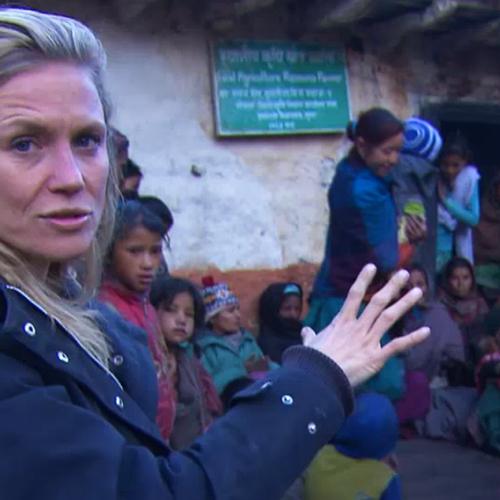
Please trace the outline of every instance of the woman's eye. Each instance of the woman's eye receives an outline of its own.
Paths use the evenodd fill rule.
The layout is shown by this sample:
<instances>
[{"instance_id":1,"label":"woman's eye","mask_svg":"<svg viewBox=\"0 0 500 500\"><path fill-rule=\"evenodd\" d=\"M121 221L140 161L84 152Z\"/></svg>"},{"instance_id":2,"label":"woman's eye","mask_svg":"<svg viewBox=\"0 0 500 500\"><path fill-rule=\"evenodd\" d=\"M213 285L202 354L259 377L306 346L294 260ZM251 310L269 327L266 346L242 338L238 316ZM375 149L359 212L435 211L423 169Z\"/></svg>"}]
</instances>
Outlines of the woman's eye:
<instances>
[{"instance_id":1,"label":"woman's eye","mask_svg":"<svg viewBox=\"0 0 500 500\"><path fill-rule=\"evenodd\" d=\"M24 140L19 140L13 143L13 149L19 152L29 152L32 146L32 141L28 139L22 139Z\"/></svg>"},{"instance_id":2,"label":"woman's eye","mask_svg":"<svg viewBox=\"0 0 500 500\"><path fill-rule=\"evenodd\" d=\"M75 143L76 147L87 148L94 148L100 145L102 139L98 136L87 134L86 135L82 135L76 138Z\"/></svg>"}]
</instances>

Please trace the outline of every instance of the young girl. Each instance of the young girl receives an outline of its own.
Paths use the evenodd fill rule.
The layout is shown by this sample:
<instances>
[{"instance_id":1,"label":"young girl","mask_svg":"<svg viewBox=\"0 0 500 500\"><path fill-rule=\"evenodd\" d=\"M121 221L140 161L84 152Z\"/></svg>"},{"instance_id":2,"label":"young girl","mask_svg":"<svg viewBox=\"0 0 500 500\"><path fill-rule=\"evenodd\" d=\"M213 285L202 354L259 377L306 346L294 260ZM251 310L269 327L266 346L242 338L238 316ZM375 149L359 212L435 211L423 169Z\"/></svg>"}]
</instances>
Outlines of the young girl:
<instances>
[{"instance_id":1,"label":"young girl","mask_svg":"<svg viewBox=\"0 0 500 500\"><path fill-rule=\"evenodd\" d=\"M205 368L211 376L219 394L224 402L228 402L233 394L250 383L251 379L257 379L264 373L279 366L271 362L269 358L263 354L252 334L241 327L241 319L239 301L226 284L222 283L215 284L212 277L203 278L204 289L203 298L206 309L205 319L207 326L206 330L196 335L194 339L195 345L200 349L200 358Z\"/></svg>"},{"instance_id":2,"label":"young girl","mask_svg":"<svg viewBox=\"0 0 500 500\"><path fill-rule=\"evenodd\" d=\"M433 335L420 344L404 354L405 366L408 371L416 371L425 373L429 382L439 375L443 367L442 362L448 359L460 362L464 362L464 347L459 328L450 316L444 305L429 296L429 281L425 272L421 266L414 265L409 268L410 275L409 286L421 288L424 293L421 301L410 310L403 319L404 331L409 332L417 325L424 324L430 327Z\"/></svg>"},{"instance_id":3,"label":"young girl","mask_svg":"<svg viewBox=\"0 0 500 500\"><path fill-rule=\"evenodd\" d=\"M478 184L480 176L475 166L469 165L470 155L466 142L462 137L458 136L453 140L445 143L440 156L440 175L438 183L439 205L438 210L437 271L440 272L453 255L454 248L457 256L465 258L474 264L472 228L479 223L480 215L479 189Z\"/></svg>"},{"instance_id":4,"label":"young girl","mask_svg":"<svg viewBox=\"0 0 500 500\"><path fill-rule=\"evenodd\" d=\"M362 113L357 122L351 122L345 132L354 145L348 155L339 164L328 192L328 202L330 210L330 221L328 226L324 259L315 280L310 299L310 308L304 323L317 332L327 326L341 309L346 299L348 291L360 269L368 263L374 263L378 270L378 275L366 299L380 287L394 270L408 264L417 242L426 236L425 220L416 214L406 214L405 233L410 244L408 253L403 255L399 246L396 209L393 197L393 181L391 172L399 161L399 154L404 142L405 125L386 109L373 108Z\"/></svg>"},{"instance_id":5,"label":"young girl","mask_svg":"<svg viewBox=\"0 0 500 500\"><path fill-rule=\"evenodd\" d=\"M272 283L262 294L259 301L259 313L260 331L258 342L264 354L268 355L273 362L280 363L285 350L289 347L302 344L301 332L303 325L300 319L302 314L302 300L303 294L302 289L297 283Z\"/></svg>"},{"instance_id":6,"label":"young girl","mask_svg":"<svg viewBox=\"0 0 500 500\"><path fill-rule=\"evenodd\" d=\"M175 420L170 439L170 445L175 449L180 450L190 445L210 424L214 419L221 414L221 404L215 388L209 375L198 360L190 354L190 349L186 348L196 328L201 328L204 323L204 305L200 295L193 284L186 280L170 277L159 277L153 284L150 295L151 303L156 310L159 321L161 334L166 342L168 349L170 376L174 386L176 401L176 409Z\"/></svg>"},{"instance_id":7,"label":"young girl","mask_svg":"<svg viewBox=\"0 0 500 500\"><path fill-rule=\"evenodd\" d=\"M472 325L482 316L488 312L488 307L485 301L477 292L476 286L474 269L472 265L467 259L456 257L449 262L445 269L444 276L444 288L439 292L440 299L446 307L453 320L463 329Z\"/></svg>"},{"instance_id":8,"label":"young girl","mask_svg":"<svg viewBox=\"0 0 500 500\"><path fill-rule=\"evenodd\" d=\"M138 201L126 201L118 207L113 241L107 256L104 280L99 293L99 300L109 305L130 322L146 331L148 344L156 367L159 387L159 397L157 422L164 440L169 439L174 421L175 409L175 400L172 386L168 373L167 350L163 340L159 335L158 323L155 311L149 302L148 295L152 283L161 261L163 239L165 235L165 227L161 220Z\"/></svg>"}]
</instances>

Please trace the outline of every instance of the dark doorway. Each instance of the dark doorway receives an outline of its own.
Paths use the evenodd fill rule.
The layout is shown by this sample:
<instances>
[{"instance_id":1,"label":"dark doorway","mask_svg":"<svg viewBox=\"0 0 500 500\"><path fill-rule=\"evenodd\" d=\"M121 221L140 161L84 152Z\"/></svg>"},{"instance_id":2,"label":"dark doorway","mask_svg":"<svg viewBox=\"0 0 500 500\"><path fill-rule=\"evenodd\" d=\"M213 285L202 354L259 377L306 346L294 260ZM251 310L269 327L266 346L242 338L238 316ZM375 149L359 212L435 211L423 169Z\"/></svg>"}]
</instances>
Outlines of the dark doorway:
<instances>
[{"instance_id":1,"label":"dark doorway","mask_svg":"<svg viewBox=\"0 0 500 500\"><path fill-rule=\"evenodd\" d=\"M431 122L439 129L444 140L459 131L466 138L472 153L472 159L481 174L480 188L482 192L492 179L500 170L500 105L486 104L443 103L445 104L429 104L422 108L421 116Z\"/></svg>"}]
</instances>

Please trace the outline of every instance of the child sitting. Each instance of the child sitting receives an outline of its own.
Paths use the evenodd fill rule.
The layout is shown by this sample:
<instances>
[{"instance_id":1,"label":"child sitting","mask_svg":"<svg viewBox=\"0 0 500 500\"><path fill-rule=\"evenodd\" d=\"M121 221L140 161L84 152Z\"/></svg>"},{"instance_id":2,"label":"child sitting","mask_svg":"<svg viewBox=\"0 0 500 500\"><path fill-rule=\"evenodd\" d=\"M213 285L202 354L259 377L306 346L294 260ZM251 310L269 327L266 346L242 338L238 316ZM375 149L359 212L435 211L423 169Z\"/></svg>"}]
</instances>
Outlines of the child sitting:
<instances>
[{"instance_id":1,"label":"child sitting","mask_svg":"<svg viewBox=\"0 0 500 500\"><path fill-rule=\"evenodd\" d=\"M482 355L476 371L476 381L480 396L477 408L477 415L481 431L483 438L481 443L487 451L500 455L500 334L496 334L496 338L491 336L484 336L479 342L478 347Z\"/></svg>"},{"instance_id":2,"label":"child sitting","mask_svg":"<svg viewBox=\"0 0 500 500\"><path fill-rule=\"evenodd\" d=\"M120 314L123 318L141 328L146 332L148 344L156 367L159 389L159 397L157 422L164 440L168 440L173 426L175 411L175 399L171 382L168 374L167 351L165 344L160 336L156 314L148 299L149 290L160 265L165 227L161 220L138 201L127 201L118 206L113 240L105 264L105 275L98 297L100 301L109 305Z\"/></svg>"},{"instance_id":3,"label":"child sitting","mask_svg":"<svg viewBox=\"0 0 500 500\"><path fill-rule=\"evenodd\" d=\"M478 224L480 219L480 207L478 183L480 176L475 166L469 165L470 155L465 139L457 135L453 140L446 142L441 152L439 163L440 176L438 183L439 204L438 208L437 271L441 271L453 254L454 247L458 257L463 257L473 263L473 241L472 228Z\"/></svg>"},{"instance_id":4,"label":"child sitting","mask_svg":"<svg viewBox=\"0 0 500 500\"><path fill-rule=\"evenodd\" d=\"M357 397L355 410L345 421L337 435L316 456L305 475L305 500L355 500L362 499L385 500L398 500L402 499L400 478L393 468L395 463L394 454L399 431L397 416L391 402L384 396L372 393L365 393Z\"/></svg>"},{"instance_id":5,"label":"child sitting","mask_svg":"<svg viewBox=\"0 0 500 500\"><path fill-rule=\"evenodd\" d=\"M262 373L278 367L263 354L252 334L241 327L241 318L239 301L226 284L222 283L216 284L211 277L203 279L204 288L203 297L206 310L205 320L208 328L195 336L194 341L200 352L200 358L205 368L211 376L219 394L224 402L228 402L233 394L249 384L252 379L260 378Z\"/></svg>"},{"instance_id":6,"label":"child sitting","mask_svg":"<svg viewBox=\"0 0 500 500\"><path fill-rule=\"evenodd\" d=\"M488 313L488 307L485 301L477 292L476 286L474 269L472 265L467 259L456 257L449 262L445 269L444 278L444 286L439 295L440 299L447 309L450 315L457 324L463 329L472 325L482 316Z\"/></svg>"},{"instance_id":7,"label":"child sitting","mask_svg":"<svg viewBox=\"0 0 500 500\"><path fill-rule=\"evenodd\" d=\"M262 294L259 301L259 311L260 333L258 337L258 343L264 353L269 356L272 361L279 363L285 350L289 347L302 344L301 330L303 326L301 321L303 292L300 286L294 283L275 283L270 285Z\"/></svg>"},{"instance_id":8,"label":"child sitting","mask_svg":"<svg viewBox=\"0 0 500 500\"><path fill-rule=\"evenodd\" d=\"M431 298L429 291L429 282L424 269L416 264L409 268L410 275L409 286L421 288L424 294L421 300L404 316L403 323L404 332L410 332L424 325L431 328L432 335L420 344L415 346L404 353L405 366L408 371L417 371L425 373L429 382L441 374L444 360L464 361L464 347L459 328L450 316L443 304Z\"/></svg>"},{"instance_id":9,"label":"child sitting","mask_svg":"<svg viewBox=\"0 0 500 500\"><path fill-rule=\"evenodd\" d=\"M221 404L215 388L209 375L198 360L190 354L190 340L196 328L201 328L204 323L204 305L200 295L193 284L186 280L170 277L162 277L155 280L152 287L150 295L151 304L156 309L160 325L160 331L167 344L168 349L170 376L174 386L176 398L176 410L174 426L170 438L170 444L173 449L179 450L188 446L200 435L221 412Z\"/></svg>"}]
</instances>

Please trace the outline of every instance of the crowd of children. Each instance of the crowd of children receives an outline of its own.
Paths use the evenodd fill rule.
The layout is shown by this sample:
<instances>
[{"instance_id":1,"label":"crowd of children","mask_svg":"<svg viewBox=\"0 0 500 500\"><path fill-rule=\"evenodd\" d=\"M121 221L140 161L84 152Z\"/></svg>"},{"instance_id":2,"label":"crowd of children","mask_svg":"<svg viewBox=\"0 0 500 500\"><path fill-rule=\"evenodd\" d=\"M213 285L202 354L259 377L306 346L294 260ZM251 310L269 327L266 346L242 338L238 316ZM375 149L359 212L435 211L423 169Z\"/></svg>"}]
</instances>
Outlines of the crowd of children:
<instances>
[{"instance_id":1,"label":"crowd of children","mask_svg":"<svg viewBox=\"0 0 500 500\"><path fill-rule=\"evenodd\" d=\"M398 267L406 267L410 274L409 287L420 287L425 295L384 338L404 335L424 325L431 327L432 336L383 369L381 373L358 390L356 409L330 443L324 448L286 497L310 500L373 498L397 500L402 496L394 451L397 438L432 434L443 418L439 401L446 401L448 411L453 408L453 389L463 388L474 395L466 412L453 416L455 428L468 429L467 439L487 450L500 453L500 305L486 300L477 285L474 264L473 227L479 224L482 249L488 246L487 235L500 233L490 218L483 224L479 208L479 175L462 136L443 143L437 130L423 120L412 119L405 125L386 110L370 110L348 129L355 146L339 169L329 194L332 213L326 256L313 288L308 315L303 323L304 291L298 283L272 283L261 293L258 305L259 335L243 328L239 301L228 285L206 277L198 284L170 275L162 251L169 246L168 234L174 222L171 211L159 198L138 195L142 172L123 152L129 144L116 130L115 141L122 171L123 200L117 208L115 234L107 256L99 300L144 331L155 364L159 386L157 420L161 433L174 449L182 449L191 444L228 408L234 395L279 366L285 350L302 343L301 331L305 323L319 330L329 323L341 307L350 283L365 261L376 261L381 270L380 283ZM500 207L498 185L481 206ZM500 260L486 259L483 251L477 261L484 266L500 266ZM401 148L403 168L396 173ZM405 178L421 178L413 187ZM429 265L429 247L433 247L433 265ZM427 257L421 256L425 244ZM496 247L488 251L495 256Z\"/></svg>"}]
</instances>

